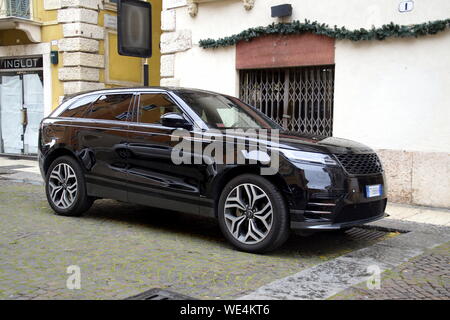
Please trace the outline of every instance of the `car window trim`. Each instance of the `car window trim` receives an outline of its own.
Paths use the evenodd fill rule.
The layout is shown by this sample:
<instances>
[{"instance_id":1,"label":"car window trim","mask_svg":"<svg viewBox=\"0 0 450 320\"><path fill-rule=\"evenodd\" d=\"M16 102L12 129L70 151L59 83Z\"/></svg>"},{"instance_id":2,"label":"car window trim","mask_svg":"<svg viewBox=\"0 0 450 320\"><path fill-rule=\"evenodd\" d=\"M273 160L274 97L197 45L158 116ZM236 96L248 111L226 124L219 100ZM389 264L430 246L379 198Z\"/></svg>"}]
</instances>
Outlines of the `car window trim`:
<instances>
[{"instance_id":1,"label":"car window trim","mask_svg":"<svg viewBox=\"0 0 450 320\"><path fill-rule=\"evenodd\" d=\"M192 127L200 129L200 128L196 122L192 118L189 114L170 94L170 92L160 90L162 91L139 91L135 94L139 96L137 102L134 107L134 112L137 116L129 124L135 125L153 128L162 129L169 129L173 130L175 128L165 126L155 123L146 123L138 121L138 109L140 105L141 97L142 94L162 94L168 97L171 102L181 110L183 115L190 124L194 126Z\"/></svg>"}]
</instances>

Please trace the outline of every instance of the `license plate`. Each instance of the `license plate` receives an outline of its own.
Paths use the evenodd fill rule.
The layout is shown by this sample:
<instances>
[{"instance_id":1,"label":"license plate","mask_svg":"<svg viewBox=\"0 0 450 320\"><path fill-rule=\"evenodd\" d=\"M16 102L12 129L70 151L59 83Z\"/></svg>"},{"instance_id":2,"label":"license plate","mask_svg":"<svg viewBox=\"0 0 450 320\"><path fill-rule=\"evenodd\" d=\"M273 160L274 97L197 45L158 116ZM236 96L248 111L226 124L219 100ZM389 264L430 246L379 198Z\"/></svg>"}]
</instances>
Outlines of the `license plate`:
<instances>
[{"instance_id":1,"label":"license plate","mask_svg":"<svg viewBox=\"0 0 450 320\"><path fill-rule=\"evenodd\" d=\"M376 184L378 185L368 185L364 188L366 188L366 197L368 198L381 196L382 194L382 185L380 184Z\"/></svg>"}]
</instances>

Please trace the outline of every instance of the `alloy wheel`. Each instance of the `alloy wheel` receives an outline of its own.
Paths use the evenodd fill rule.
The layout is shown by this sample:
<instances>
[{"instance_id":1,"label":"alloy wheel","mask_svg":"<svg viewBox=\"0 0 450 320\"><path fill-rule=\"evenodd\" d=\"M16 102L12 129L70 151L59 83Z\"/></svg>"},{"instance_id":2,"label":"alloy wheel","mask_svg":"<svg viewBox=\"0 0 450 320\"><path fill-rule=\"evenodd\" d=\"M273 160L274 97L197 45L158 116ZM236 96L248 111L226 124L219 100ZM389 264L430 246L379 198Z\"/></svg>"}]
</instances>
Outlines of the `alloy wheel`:
<instances>
[{"instance_id":1,"label":"alloy wheel","mask_svg":"<svg viewBox=\"0 0 450 320\"><path fill-rule=\"evenodd\" d=\"M225 202L224 213L225 223L229 231L235 239L245 244L255 244L265 239L269 233L272 227L273 217L273 211L272 204L267 194L259 186L249 183L237 185L228 195Z\"/></svg>"},{"instance_id":2,"label":"alloy wheel","mask_svg":"<svg viewBox=\"0 0 450 320\"><path fill-rule=\"evenodd\" d=\"M66 209L70 207L74 202L76 198L78 190L77 178L73 169L69 164L65 163L61 163L54 167L49 177L49 182L48 180L50 198L55 206L61 209Z\"/></svg>"}]
</instances>

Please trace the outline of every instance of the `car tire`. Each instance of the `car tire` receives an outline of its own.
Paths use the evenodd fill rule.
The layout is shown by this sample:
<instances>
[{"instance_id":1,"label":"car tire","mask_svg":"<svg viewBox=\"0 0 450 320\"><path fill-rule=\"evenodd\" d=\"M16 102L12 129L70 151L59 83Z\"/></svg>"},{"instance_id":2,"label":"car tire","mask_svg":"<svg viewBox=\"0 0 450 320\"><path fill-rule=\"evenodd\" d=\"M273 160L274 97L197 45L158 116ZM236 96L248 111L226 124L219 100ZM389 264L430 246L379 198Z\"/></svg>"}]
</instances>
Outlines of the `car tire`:
<instances>
[{"instance_id":1,"label":"car tire","mask_svg":"<svg viewBox=\"0 0 450 320\"><path fill-rule=\"evenodd\" d=\"M69 156L63 156L54 160L47 171L45 183L45 189L48 202L56 214L66 216L80 216L92 206L94 198L87 196L85 179L82 169L78 162L73 158Z\"/></svg>"},{"instance_id":2,"label":"car tire","mask_svg":"<svg viewBox=\"0 0 450 320\"><path fill-rule=\"evenodd\" d=\"M289 224L288 213L285 201L281 193L273 183L266 179L260 176L252 174L243 174L231 180L224 188L219 199L218 206L218 217L220 229L229 242L240 250L253 253L263 253L271 251L279 247L286 241L289 236Z\"/></svg>"}]
</instances>

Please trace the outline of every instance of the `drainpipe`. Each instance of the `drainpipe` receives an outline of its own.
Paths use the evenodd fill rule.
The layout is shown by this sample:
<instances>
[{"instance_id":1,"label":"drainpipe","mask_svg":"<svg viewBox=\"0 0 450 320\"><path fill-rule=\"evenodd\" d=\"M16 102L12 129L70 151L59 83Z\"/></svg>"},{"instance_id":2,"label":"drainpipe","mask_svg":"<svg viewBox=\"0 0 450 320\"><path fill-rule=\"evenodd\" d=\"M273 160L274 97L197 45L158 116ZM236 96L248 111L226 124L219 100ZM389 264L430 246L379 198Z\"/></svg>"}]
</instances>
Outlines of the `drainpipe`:
<instances>
[{"instance_id":1,"label":"drainpipe","mask_svg":"<svg viewBox=\"0 0 450 320\"><path fill-rule=\"evenodd\" d=\"M149 73L148 58L145 58L144 62L143 71L144 81L144 85L146 88L149 84L149 80L148 79Z\"/></svg>"}]
</instances>

